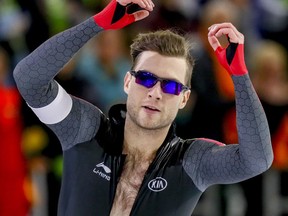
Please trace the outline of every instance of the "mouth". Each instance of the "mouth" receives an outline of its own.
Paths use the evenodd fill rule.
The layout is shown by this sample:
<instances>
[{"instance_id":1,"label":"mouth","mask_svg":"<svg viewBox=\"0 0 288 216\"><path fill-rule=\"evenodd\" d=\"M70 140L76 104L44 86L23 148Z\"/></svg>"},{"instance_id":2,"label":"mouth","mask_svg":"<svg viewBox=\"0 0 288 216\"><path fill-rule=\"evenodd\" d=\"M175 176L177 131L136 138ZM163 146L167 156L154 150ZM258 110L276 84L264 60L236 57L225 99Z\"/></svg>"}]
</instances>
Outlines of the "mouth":
<instances>
[{"instance_id":1,"label":"mouth","mask_svg":"<svg viewBox=\"0 0 288 216\"><path fill-rule=\"evenodd\" d=\"M143 106L144 109L150 111L156 112L160 112L160 110L153 106Z\"/></svg>"}]
</instances>

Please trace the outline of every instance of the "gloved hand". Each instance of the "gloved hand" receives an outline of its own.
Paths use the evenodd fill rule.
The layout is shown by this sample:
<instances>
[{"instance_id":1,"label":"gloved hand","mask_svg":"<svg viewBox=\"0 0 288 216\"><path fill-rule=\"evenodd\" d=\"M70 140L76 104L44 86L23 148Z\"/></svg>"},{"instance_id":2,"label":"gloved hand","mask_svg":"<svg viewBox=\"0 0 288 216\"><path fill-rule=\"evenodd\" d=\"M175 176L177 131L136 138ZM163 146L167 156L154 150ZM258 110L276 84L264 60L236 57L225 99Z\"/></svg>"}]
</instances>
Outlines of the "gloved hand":
<instances>
[{"instance_id":1,"label":"gloved hand","mask_svg":"<svg viewBox=\"0 0 288 216\"><path fill-rule=\"evenodd\" d=\"M238 31L231 23L222 23L220 24L216 24L209 27L208 39L210 44L214 50L217 57L221 65L228 71L230 75L243 75L248 73L248 71L245 63L244 54L244 38L243 34ZM225 48L222 47L219 42L218 37L223 35L227 35L229 41L229 45Z\"/></svg>"},{"instance_id":2,"label":"gloved hand","mask_svg":"<svg viewBox=\"0 0 288 216\"><path fill-rule=\"evenodd\" d=\"M153 10L154 5L152 1L153 0L111 0L111 2L99 13L94 16L94 21L101 27L106 30L111 29L120 29L136 21L143 19L149 15L149 12Z\"/></svg>"}]
</instances>

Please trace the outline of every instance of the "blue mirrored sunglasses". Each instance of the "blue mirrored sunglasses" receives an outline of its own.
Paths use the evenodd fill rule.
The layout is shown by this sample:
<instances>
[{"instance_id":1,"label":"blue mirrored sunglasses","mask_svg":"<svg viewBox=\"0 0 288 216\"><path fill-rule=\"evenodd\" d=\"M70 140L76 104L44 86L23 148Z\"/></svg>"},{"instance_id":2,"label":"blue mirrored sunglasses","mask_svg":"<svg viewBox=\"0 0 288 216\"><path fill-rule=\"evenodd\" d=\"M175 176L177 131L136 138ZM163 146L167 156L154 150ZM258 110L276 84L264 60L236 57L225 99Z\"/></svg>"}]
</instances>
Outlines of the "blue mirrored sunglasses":
<instances>
[{"instance_id":1,"label":"blue mirrored sunglasses","mask_svg":"<svg viewBox=\"0 0 288 216\"><path fill-rule=\"evenodd\" d=\"M169 94L178 95L184 90L189 90L190 88L176 81L168 79L164 79L160 78L153 74L147 71L143 70L133 71L129 71L131 75L135 77L135 82L147 88L151 88L156 85L156 84L159 80L161 84L161 88L163 92Z\"/></svg>"}]
</instances>

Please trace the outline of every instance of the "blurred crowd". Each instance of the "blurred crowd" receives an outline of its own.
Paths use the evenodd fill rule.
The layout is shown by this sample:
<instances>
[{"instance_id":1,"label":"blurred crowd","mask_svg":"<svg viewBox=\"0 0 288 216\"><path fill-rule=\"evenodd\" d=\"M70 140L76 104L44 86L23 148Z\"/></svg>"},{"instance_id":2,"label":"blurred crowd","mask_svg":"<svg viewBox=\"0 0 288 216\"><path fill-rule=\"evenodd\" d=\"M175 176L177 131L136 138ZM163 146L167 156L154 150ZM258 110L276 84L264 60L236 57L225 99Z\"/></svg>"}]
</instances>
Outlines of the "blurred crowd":
<instances>
[{"instance_id":1,"label":"blurred crowd","mask_svg":"<svg viewBox=\"0 0 288 216\"><path fill-rule=\"evenodd\" d=\"M193 46L192 53L196 60L192 81L192 93L187 107L179 113L179 117L176 119L178 135L184 138L205 137L218 140L231 145L237 143L233 84L229 76L218 63L207 41L207 30L210 25L219 22L232 22L245 36L245 57L251 79L262 103L268 119L274 152L274 163L269 171L252 179L230 186L212 186L213 196L209 191L204 193L193 215L202 216L266 216L288 216L288 53L288 0L155 0L156 7L148 18L121 30L103 32L86 44L80 51L63 69L55 79L70 93L85 99L96 105L106 113L113 103L125 103L126 97L123 91L123 76L130 68L129 44L137 33L160 29L170 28L190 39ZM0 216L56 216L62 169L62 154L59 142L54 134L41 123L29 109L18 93L12 75L12 71L18 62L50 37L85 20L102 9L110 0L0 0L0 150ZM223 46L227 45L227 40L223 36Z\"/></svg>"}]
</instances>

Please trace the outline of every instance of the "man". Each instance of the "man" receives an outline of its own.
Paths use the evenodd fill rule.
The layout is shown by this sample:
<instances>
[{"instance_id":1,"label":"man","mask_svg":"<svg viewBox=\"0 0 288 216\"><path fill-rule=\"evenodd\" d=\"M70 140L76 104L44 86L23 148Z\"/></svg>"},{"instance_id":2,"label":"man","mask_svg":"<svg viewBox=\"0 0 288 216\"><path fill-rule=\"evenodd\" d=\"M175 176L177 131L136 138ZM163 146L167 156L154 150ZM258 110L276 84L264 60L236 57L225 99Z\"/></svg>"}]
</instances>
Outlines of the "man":
<instances>
[{"instance_id":1,"label":"man","mask_svg":"<svg viewBox=\"0 0 288 216\"><path fill-rule=\"evenodd\" d=\"M110 109L108 118L98 109L92 105L68 94L53 78L57 73L86 42L102 30L119 29L133 22L147 17L155 5L151 0L112 0L104 10L90 19L51 38L18 64L13 73L20 91L27 103L39 118L43 122L55 132L61 142L64 156L64 172L58 211L58 215L138 215L191 215L200 196L209 185L233 183L252 177L267 170L270 166L273 159L269 131L264 112L249 79L244 61L243 50L244 37L232 24L226 23L213 25L209 30L208 39L222 64L231 75L235 84L239 134L239 144L226 146L213 140L203 139L183 140L175 135L173 122L178 111L186 105L190 92L189 85L193 64L186 41L180 36L169 31L162 31L139 35L131 46L131 53L133 60L132 70L127 73L124 79L124 90L128 96L126 105L116 105ZM224 34L227 35L231 43L227 49L221 47L217 38ZM130 12L136 4L143 9Z\"/></svg>"}]
</instances>

